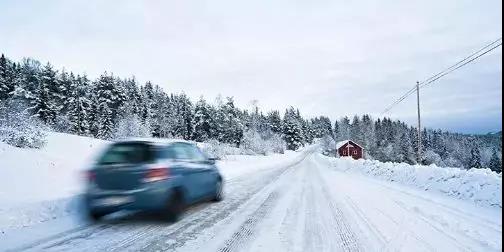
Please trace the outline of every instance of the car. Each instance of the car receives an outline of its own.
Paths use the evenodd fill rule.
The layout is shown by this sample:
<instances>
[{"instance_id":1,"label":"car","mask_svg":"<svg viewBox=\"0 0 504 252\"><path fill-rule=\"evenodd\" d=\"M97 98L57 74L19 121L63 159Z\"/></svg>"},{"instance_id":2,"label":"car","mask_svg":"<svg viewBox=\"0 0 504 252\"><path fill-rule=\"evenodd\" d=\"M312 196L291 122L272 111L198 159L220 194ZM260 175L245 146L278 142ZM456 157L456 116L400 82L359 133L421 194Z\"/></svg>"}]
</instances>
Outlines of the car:
<instances>
[{"instance_id":1,"label":"car","mask_svg":"<svg viewBox=\"0 0 504 252\"><path fill-rule=\"evenodd\" d=\"M215 158L210 158L193 143L180 140L131 139L110 144L99 156L90 169L86 171L87 186L84 195L86 209L88 217L95 221L106 215L122 210L154 211L160 213L172 222L177 220L186 206L206 200L219 201L223 200L223 179L215 163Z\"/></svg>"}]
</instances>

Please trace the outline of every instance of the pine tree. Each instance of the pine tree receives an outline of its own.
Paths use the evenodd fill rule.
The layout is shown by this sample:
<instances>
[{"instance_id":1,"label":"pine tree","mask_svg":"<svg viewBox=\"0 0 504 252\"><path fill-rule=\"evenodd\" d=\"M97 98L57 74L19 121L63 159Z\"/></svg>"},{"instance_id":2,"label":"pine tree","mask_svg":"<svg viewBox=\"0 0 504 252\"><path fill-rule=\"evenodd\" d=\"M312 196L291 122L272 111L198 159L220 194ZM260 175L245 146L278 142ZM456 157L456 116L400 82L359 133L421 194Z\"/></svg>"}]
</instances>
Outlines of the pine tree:
<instances>
[{"instance_id":1,"label":"pine tree","mask_svg":"<svg viewBox=\"0 0 504 252\"><path fill-rule=\"evenodd\" d=\"M345 118L342 118L339 124L340 132L341 132L339 137L337 137L341 140L348 140L351 138L350 129L350 121L348 117L343 117Z\"/></svg>"},{"instance_id":2,"label":"pine tree","mask_svg":"<svg viewBox=\"0 0 504 252\"><path fill-rule=\"evenodd\" d=\"M106 102L102 102L104 103L101 103L98 109L98 128L97 137L103 139L111 139L113 136L115 126L113 121L112 118L112 112L110 108L108 106Z\"/></svg>"},{"instance_id":3,"label":"pine tree","mask_svg":"<svg viewBox=\"0 0 504 252\"><path fill-rule=\"evenodd\" d=\"M474 146L471 150L471 156L469 168L480 168L482 167L481 162L481 158L480 151L478 146Z\"/></svg>"},{"instance_id":4,"label":"pine tree","mask_svg":"<svg viewBox=\"0 0 504 252\"><path fill-rule=\"evenodd\" d=\"M365 114L362 118L361 124L362 138L362 143L361 143L366 151L371 152L367 150L373 150L375 149L376 139L375 133L374 124L370 116Z\"/></svg>"},{"instance_id":5,"label":"pine tree","mask_svg":"<svg viewBox=\"0 0 504 252\"><path fill-rule=\"evenodd\" d=\"M234 102L232 97L227 97L225 102L221 108L224 118L223 127L224 131L221 140L222 142L229 143L234 145L239 146L241 140L243 136L243 125L239 119L239 113L238 109L234 106Z\"/></svg>"},{"instance_id":6,"label":"pine tree","mask_svg":"<svg viewBox=\"0 0 504 252\"><path fill-rule=\"evenodd\" d=\"M284 116L283 131L284 139L287 145L287 149L292 150L296 150L303 146L303 134L301 122L298 119L297 114L293 107L287 109Z\"/></svg>"},{"instance_id":7,"label":"pine tree","mask_svg":"<svg viewBox=\"0 0 504 252\"><path fill-rule=\"evenodd\" d=\"M413 149L413 145L408 133L406 132L405 132L401 135L400 142L396 145L401 147L400 148L399 152L401 157L401 162L405 162L409 164L414 164L416 163L415 159L415 155Z\"/></svg>"},{"instance_id":8,"label":"pine tree","mask_svg":"<svg viewBox=\"0 0 504 252\"><path fill-rule=\"evenodd\" d=\"M99 103L106 103L112 113L113 118L117 115L118 109L124 102L126 100L125 95L124 87L121 80L106 72L100 76L96 82L95 80L95 84L94 93L95 91Z\"/></svg>"},{"instance_id":9,"label":"pine tree","mask_svg":"<svg viewBox=\"0 0 504 252\"><path fill-rule=\"evenodd\" d=\"M3 54L0 57L0 102L6 100L11 97L10 93L14 91L15 85L15 75L16 73L15 64L11 63Z\"/></svg>"},{"instance_id":10,"label":"pine tree","mask_svg":"<svg viewBox=\"0 0 504 252\"><path fill-rule=\"evenodd\" d=\"M179 95L172 95L171 100L173 103L174 108L174 112L176 116L175 123L173 130L173 136L182 138L188 140L190 140L193 134L193 124L192 126L193 120L193 106L191 102L187 96L183 93Z\"/></svg>"},{"instance_id":11,"label":"pine tree","mask_svg":"<svg viewBox=\"0 0 504 252\"><path fill-rule=\"evenodd\" d=\"M500 173L502 172L502 162L498 155L498 153L496 149L494 148L492 152L492 154L491 158L489 162L489 168L493 171Z\"/></svg>"},{"instance_id":12,"label":"pine tree","mask_svg":"<svg viewBox=\"0 0 504 252\"><path fill-rule=\"evenodd\" d=\"M77 76L73 82L70 95L68 99L68 113L71 126L71 132L75 134L82 135L89 135L90 133L91 126L89 121L92 107L91 102L88 96L89 94L89 81L85 75L83 76Z\"/></svg>"},{"instance_id":13,"label":"pine tree","mask_svg":"<svg viewBox=\"0 0 504 252\"><path fill-rule=\"evenodd\" d=\"M56 72L49 63L45 65L40 74L40 80L39 84L34 91L34 98L32 101L32 110L36 116L42 120L45 124L49 125L53 125L60 110L62 106L58 104L57 94L56 90L58 85L56 77Z\"/></svg>"},{"instance_id":14,"label":"pine tree","mask_svg":"<svg viewBox=\"0 0 504 252\"><path fill-rule=\"evenodd\" d=\"M201 97L199 101L196 103L195 108L193 121L192 123L193 127L192 136L192 140L201 142L209 140L214 134L214 122L212 117L210 113L210 107L202 97Z\"/></svg>"},{"instance_id":15,"label":"pine tree","mask_svg":"<svg viewBox=\"0 0 504 252\"><path fill-rule=\"evenodd\" d=\"M57 79L57 84L53 91L52 91L55 96L56 103L60 106L60 110L63 114L68 112L69 102L71 99L70 97L73 90L71 89L75 88L75 77L72 73L68 74L65 70L62 70Z\"/></svg>"},{"instance_id":16,"label":"pine tree","mask_svg":"<svg viewBox=\"0 0 504 252\"><path fill-rule=\"evenodd\" d=\"M275 111L270 111L267 116L267 122L269 130L270 130L275 133L281 133L282 131L282 119L281 119L279 111L273 110Z\"/></svg>"},{"instance_id":17,"label":"pine tree","mask_svg":"<svg viewBox=\"0 0 504 252\"><path fill-rule=\"evenodd\" d=\"M361 146L363 143L363 136L362 132L360 119L358 116L354 116L350 129L350 139L360 144Z\"/></svg>"},{"instance_id":18,"label":"pine tree","mask_svg":"<svg viewBox=\"0 0 504 252\"><path fill-rule=\"evenodd\" d=\"M334 123L334 127L332 131L333 131L333 139L337 142L341 141L340 134L341 136L340 127L338 122L337 119Z\"/></svg>"}]
</instances>

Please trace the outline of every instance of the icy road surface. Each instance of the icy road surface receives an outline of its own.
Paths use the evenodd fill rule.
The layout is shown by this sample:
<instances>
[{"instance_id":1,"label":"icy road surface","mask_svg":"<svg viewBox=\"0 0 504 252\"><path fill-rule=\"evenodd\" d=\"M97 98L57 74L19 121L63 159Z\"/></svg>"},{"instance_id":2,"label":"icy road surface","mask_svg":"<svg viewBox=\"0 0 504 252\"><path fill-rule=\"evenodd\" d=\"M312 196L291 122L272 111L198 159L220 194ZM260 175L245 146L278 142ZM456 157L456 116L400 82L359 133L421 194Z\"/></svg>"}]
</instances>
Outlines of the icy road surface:
<instances>
[{"instance_id":1,"label":"icy road surface","mask_svg":"<svg viewBox=\"0 0 504 252\"><path fill-rule=\"evenodd\" d=\"M290 166L263 170L231 179L226 183L226 198L223 202L202 204L191 207L179 222L172 224L162 223L151 217L138 215L117 217L93 225L80 227L21 246L14 250L43 251L277 251L501 251L502 215L496 214L502 210L482 208L467 202L453 200L440 196L340 171L317 153L306 151L302 160Z\"/></svg>"}]
</instances>

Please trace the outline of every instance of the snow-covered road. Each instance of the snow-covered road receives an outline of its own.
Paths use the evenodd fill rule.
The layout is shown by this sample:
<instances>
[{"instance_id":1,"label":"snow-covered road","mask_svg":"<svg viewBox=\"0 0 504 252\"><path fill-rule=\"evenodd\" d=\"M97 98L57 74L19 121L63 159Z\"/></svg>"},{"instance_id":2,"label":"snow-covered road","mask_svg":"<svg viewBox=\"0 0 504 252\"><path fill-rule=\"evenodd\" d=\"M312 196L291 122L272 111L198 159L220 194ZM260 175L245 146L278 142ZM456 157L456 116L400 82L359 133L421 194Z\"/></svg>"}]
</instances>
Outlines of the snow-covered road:
<instances>
[{"instance_id":1,"label":"snow-covered road","mask_svg":"<svg viewBox=\"0 0 504 252\"><path fill-rule=\"evenodd\" d=\"M263 170L233 178L226 183L226 199L218 203L206 203L192 207L178 223L170 224L160 222L150 216L135 215L112 218L99 224L78 227L28 244L23 244L13 250L46 251L501 251L502 217L499 209L479 207L473 204L405 187L342 171L309 148L294 164Z\"/></svg>"}]
</instances>

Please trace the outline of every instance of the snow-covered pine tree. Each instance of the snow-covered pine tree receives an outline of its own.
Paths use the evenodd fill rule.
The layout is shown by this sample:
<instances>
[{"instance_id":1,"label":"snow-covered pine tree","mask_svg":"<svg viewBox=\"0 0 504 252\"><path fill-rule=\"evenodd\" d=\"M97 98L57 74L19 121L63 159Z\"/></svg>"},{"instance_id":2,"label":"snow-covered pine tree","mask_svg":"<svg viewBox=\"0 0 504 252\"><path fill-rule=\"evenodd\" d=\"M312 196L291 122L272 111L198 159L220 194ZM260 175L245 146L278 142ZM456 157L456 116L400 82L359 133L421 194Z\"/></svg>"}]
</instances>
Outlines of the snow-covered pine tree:
<instances>
[{"instance_id":1,"label":"snow-covered pine tree","mask_svg":"<svg viewBox=\"0 0 504 252\"><path fill-rule=\"evenodd\" d=\"M349 118L345 116L346 117L342 118L339 124L340 131L340 135L338 138L341 140L346 140L350 139L350 122Z\"/></svg>"},{"instance_id":2,"label":"snow-covered pine tree","mask_svg":"<svg viewBox=\"0 0 504 252\"><path fill-rule=\"evenodd\" d=\"M402 158L401 162L404 162L410 164L415 164L416 162L415 154L413 148L413 144L409 135L409 132L405 131L401 134L400 141L397 146L400 146L400 151L399 149Z\"/></svg>"},{"instance_id":3,"label":"snow-covered pine tree","mask_svg":"<svg viewBox=\"0 0 504 252\"><path fill-rule=\"evenodd\" d=\"M173 130L173 136L182 138L188 140L190 140L193 134L193 124L192 126L193 120L193 105L187 96L183 93L179 95L172 95L171 99L173 103L174 108L176 117L176 123Z\"/></svg>"},{"instance_id":4,"label":"snow-covered pine tree","mask_svg":"<svg viewBox=\"0 0 504 252\"><path fill-rule=\"evenodd\" d=\"M372 153L370 151L375 149L376 148L375 143L376 145L376 138L375 134L374 123L369 115L365 115L362 117L361 124L362 138L363 142L361 143L368 154L368 155Z\"/></svg>"},{"instance_id":5,"label":"snow-covered pine tree","mask_svg":"<svg viewBox=\"0 0 504 252\"><path fill-rule=\"evenodd\" d=\"M294 108L290 106L290 108L286 110L283 120L283 131L284 139L287 145L287 150L296 150L303 146L303 134L301 122L299 121Z\"/></svg>"},{"instance_id":6,"label":"snow-covered pine tree","mask_svg":"<svg viewBox=\"0 0 504 252\"><path fill-rule=\"evenodd\" d=\"M239 111L234 105L234 101L232 97L227 97L225 102L220 108L224 117L223 125L221 125L223 130L221 138L222 142L232 144L238 147L243 136L244 127L242 123L239 118Z\"/></svg>"},{"instance_id":7,"label":"snow-covered pine tree","mask_svg":"<svg viewBox=\"0 0 504 252\"><path fill-rule=\"evenodd\" d=\"M489 162L489 168L493 171L500 173L502 172L502 164L501 157L500 159L497 151L495 147L492 152L492 155Z\"/></svg>"},{"instance_id":8,"label":"snow-covered pine tree","mask_svg":"<svg viewBox=\"0 0 504 252\"><path fill-rule=\"evenodd\" d=\"M150 109L151 111L151 118L150 123L153 137L161 137L161 135L168 136L169 131L162 122L165 121L166 114L163 115L162 108L167 101L166 100L165 94L161 88L157 85L154 85L152 93L152 101Z\"/></svg>"},{"instance_id":9,"label":"snow-covered pine tree","mask_svg":"<svg viewBox=\"0 0 504 252\"><path fill-rule=\"evenodd\" d=\"M60 111L65 114L68 112L69 102L70 101L69 97L71 96L72 90L75 86L75 81L76 83L75 77L73 73L68 73L63 69L59 74L57 77L57 83L58 81L57 87L53 90L54 96L55 94L56 103L61 107Z\"/></svg>"},{"instance_id":10,"label":"snow-covered pine tree","mask_svg":"<svg viewBox=\"0 0 504 252\"><path fill-rule=\"evenodd\" d=\"M308 144L312 144L314 139L314 131L311 122L307 120L305 120L301 118L302 131L303 135L303 145Z\"/></svg>"},{"instance_id":11,"label":"snow-covered pine tree","mask_svg":"<svg viewBox=\"0 0 504 252\"><path fill-rule=\"evenodd\" d=\"M115 125L112 118L112 112L110 108L108 106L106 102L103 102L99 104L98 111L98 126L97 137L101 139L111 139L113 136Z\"/></svg>"},{"instance_id":12,"label":"snow-covered pine tree","mask_svg":"<svg viewBox=\"0 0 504 252\"><path fill-rule=\"evenodd\" d=\"M155 100L157 100L158 104L156 108L155 124L157 128L158 137L169 138L174 136L174 129L177 122L177 118L175 112L174 105L170 97L163 92L161 92L156 96Z\"/></svg>"},{"instance_id":13,"label":"snow-covered pine tree","mask_svg":"<svg viewBox=\"0 0 504 252\"><path fill-rule=\"evenodd\" d=\"M341 132L338 120L335 120L333 129L332 130L333 134L333 138L335 141L336 142L342 141L340 137L341 136Z\"/></svg>"},{"instance_id":14,"label":"snow-covered pine tree","mask_svg":"<svg viewBox=\"0 0 504 252\"><path fill-rule=\"evenodd\" d=\"M312 127L313 131L313 136L316 138L322 138L328 135L332 137L332 126L331 122L329 118L324 116L320 116L312 119L311 122Z\"/></svg>"},{"instance_id":15,"label":"snow-covered pine tree","mask_svg":"<svg viewBox=\"0 0 504 252\"><path fill-rule=\"evenodd\" d=\"M125 95L128 98L125 102L130 109L131 107L131 113L138 115L140 115L142 102L141 100L141 96L139 88L137 83L135 77L131 77L131 78L124 80L123 83L124 83Z\"/></svg>"},{"instance_id":16,"label":"snow-covered pine tree","mask_svg":"<svg viewBox=\"0 0 504 252\"><path fill-rule=\"evenodd\" d=\"M275 133L281 134L282 130L282 120L280 116L280 112L276 110L274 110L267 113L267 122L269 130L270 130Z\"/></svg>"},{"instance_id":17,"label":"snow-covered pine tree","mask_svg":"<svg viewBox=\"0 0 504 252\"><path fill-rule=\"evenodd\" d=\"M153 102L154 94L154 90L153 86L151 82L147 82L145 85L140 88L142 99L142 106L141 117L142 121L149 121L153 118L153 113L152 109L154 101Z\"/></svg>"},{"instance_id":18,"label":"snow-covered pine tree","mask_svg":"<svg viewBox=\"0 0 504 252\"><path fill-rule=\"evenodd\" d=\"M0 57L0 102L3 101L7 100L10 96L11 92L13 92L15 88L16 70L16 65L13 63L2 54Z\"/></svg>"},{"instance_id":19,"label":"snow-covered pine tree","mask_svg":"<svg viewBox=\"0 0 504 252\"><path fill-rule=\"evenodd\" d=\"M81 76L77 76L74 81L70 89L71 93L68 99L68 115L70 123L70 129L72 133L86 136L90 134L90 130L91 126L89 120L91 119L92 107L89 95L90 95L90 85L86 75Z\"/></svg>"},{"instance_id":20,"label":"snow-covered pine tree","mask_svg":"<svg viewBox=\"0 0 504 252\"><path fill-rule=\"evenodd\" d=\"M202 96L199 100L195 105L194 114L192 125L193 125L192 136L192 140L202 142L209 140L213 136L214 126L214 122L210 112L210 106L206 102Z\"/></svg>"},{"instance_id":21,"label":"snow-covered pine tree","mask_svg":"<svg viewBox=\"0 0 504 252\"><path fill-rule=\"evenodd\" d=\"M91 110L92 110L93 124L97 124L91 127L91 132L95 131L97 135L96 136L100 138L110 138L113 130L115 127L115 122L117 121L119 109L123 104L126 99L124 87L121 80L106 72L104 72L94 83L92 93L93 91L93 96L92 100L94 104ZM101 124L106 122L106 125Z\"/></svg>"},{"instance_id":22,"label":"snow-covered pine tree","mask_svg":"<svg viewBox=\"0 0 504 252\"><path fill-rule=\"evenodd\" d=\"M57 73L49 63L47 63L40 72L38 85L35 89L33 95L32 105L31 109L36 117L40 118L45 124L50 125L54 125L57 116L60 111L62 106L58 104L58 94L57 90L58 82L56 76Z\"/></svg>"},{"instance_id":23,"label":"snow-covered pine tree","mask_svg":"<svg viewBox=\"0 0 504 252\"><path fill-rule=\"evenodd\" d=\"M471 150L471 154L469 166L468 168L481 168L482 166L481 161L481 157L479 147L480 146L474 145Z\"/></svg>"},{"instance_id":24,"label":"snow-covered pine tree","mask_svg":"<svg viewBox=\"0 0 504 252\"><path fill-rule=\"evenodd\" d=\"M352 123L350 129L350 139L360 144L363 144L364 140L363 139L363 131L362 131L360 118L358 116L354 116L352 120Z\"/></svg>"}]
</instances>

